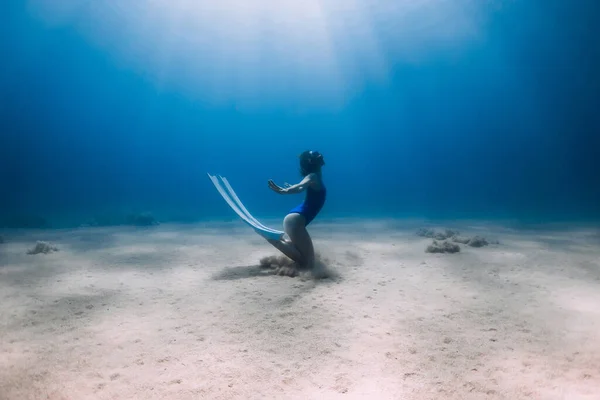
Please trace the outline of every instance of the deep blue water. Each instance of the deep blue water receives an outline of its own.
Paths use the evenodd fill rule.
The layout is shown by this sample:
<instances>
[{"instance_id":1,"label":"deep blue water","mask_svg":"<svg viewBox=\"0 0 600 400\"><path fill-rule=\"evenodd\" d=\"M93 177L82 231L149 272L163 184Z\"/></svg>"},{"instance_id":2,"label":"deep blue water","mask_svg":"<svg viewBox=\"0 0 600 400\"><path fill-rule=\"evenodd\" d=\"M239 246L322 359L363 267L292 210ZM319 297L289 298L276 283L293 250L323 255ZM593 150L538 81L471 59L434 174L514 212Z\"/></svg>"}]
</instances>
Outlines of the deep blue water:
<instances>
[{"instance_id":1,"label":"deep blue water","mask_svg":"<svg viewBox=\"0 0 600 400\"><path fill-rule=\"evenodd\" d=\"M293 183L299 179L296 155L306 149L317 149L325 155L324 176L330 193L322 217L410 216L436 218L510 218L541 221L568 220L597 220L600 216L600 56L598 7L593 0L385 1L376 6L357 1L363 14L340 8L340 2L312 1L311 14L279 10L244 14L229 25L223 12L194 23L194 11L178 9L186 0L172 1L174 10L163 18L181 18L172 26L161 20L163 12L144 9L136 2L105 2L69 13L75 0L43 1L9 1L1 3L0 138L0 221L15 216L40 215L54 226L77 225L94 216L146 211L163 221L234 217L206 177L206 172L226 175L256 217L282 217L302 196L281 197L267 190L267 179ZM409 15L393 11L412 3ZM272 22L283 15L294 19Z\"/></svg>"}]
</instances>

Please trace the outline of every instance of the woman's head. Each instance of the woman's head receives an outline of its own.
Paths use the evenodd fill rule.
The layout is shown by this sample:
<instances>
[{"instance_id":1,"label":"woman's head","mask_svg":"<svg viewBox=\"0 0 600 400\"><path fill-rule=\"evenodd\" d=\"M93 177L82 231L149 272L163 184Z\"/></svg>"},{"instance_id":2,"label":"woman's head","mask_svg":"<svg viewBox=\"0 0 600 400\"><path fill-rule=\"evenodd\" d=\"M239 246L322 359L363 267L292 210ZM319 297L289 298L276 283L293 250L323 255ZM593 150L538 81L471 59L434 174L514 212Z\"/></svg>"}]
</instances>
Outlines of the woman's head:
<instances>
[{"instance_id":1,"label":"woman's head","mask_svg":"<svg viewBox=\"0 0 600 400\"><path fill-rule=\"evenodd\" d=\"M319 152L315 151L305 151L299 155L300 165L300 171L302 176L306 176L312 173L320 172L321 168L325 163L323 157Z\"/></svg>"}]
</instances>

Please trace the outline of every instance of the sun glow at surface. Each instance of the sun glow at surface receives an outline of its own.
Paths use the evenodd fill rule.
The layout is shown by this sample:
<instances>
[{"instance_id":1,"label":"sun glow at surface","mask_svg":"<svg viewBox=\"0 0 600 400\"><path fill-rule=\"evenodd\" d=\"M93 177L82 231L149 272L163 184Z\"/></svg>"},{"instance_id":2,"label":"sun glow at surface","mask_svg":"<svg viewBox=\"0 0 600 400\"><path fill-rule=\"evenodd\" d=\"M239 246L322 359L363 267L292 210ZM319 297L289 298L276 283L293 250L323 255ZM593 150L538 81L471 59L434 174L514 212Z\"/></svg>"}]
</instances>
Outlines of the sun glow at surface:
<instances>
[{"instance_id":1,"label":"sun glow at surface","mask_svg":"<svg viewBox=\"0 0 600 400\"><path fill-rule=\"evenodd\" d=\"M408 0L372 2L360 0L306 0L301 2L288 0L258 0L254 1L230 0L211 1L199 0L122 0L118 1L30 0L30 11L50 24L74 26L94 43L110 52L117 62L150 78L159 87L176 89L203 100L219 104L230 103L248 107L259 99L263 104L283 101L340 107L366 83L385 84L390 70L395 63L418 63L432 47L455 46L477 36L482 22L480 2L472 0Z\"/></svg>"}]
</instances>

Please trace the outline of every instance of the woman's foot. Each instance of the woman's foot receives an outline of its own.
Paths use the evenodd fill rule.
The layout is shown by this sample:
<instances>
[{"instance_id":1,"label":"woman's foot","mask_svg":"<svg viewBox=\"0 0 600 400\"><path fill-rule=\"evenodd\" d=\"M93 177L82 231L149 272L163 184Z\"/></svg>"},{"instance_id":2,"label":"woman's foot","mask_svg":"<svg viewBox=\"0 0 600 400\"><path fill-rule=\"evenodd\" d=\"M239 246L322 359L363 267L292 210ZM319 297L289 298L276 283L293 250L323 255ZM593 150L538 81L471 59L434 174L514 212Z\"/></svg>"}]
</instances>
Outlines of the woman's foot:
<instances>
[{"instance_id":1,"label":"woman's foot","mask_svg":"<svg viewBox=\"0 0 600 400\"><path fill-rule=\"evenodd\" d=\"M302 263L302 256L296 247L291 242L287 242L282 240L274 240L268 239L267 241L292 260L297 263Z\"/></svg>"}]
</instances>

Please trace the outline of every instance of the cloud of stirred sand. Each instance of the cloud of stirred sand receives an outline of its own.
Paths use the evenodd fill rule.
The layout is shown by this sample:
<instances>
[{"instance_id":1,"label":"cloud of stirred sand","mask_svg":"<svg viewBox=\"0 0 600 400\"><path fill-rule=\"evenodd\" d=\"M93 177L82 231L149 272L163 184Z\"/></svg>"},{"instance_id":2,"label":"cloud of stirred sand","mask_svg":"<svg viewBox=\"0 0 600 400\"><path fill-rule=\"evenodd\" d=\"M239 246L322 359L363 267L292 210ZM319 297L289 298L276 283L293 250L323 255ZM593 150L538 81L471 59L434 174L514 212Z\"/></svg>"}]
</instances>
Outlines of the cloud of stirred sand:
<instances>
[{"instance_id":1,"label":"cloud of stirred sand","mask_svg":"<svg viewBox=\"0 0 600 400\"><path fill-rule=\"evenodd\" d=\"M315 263L313 269L310 270L302 267L287 257L282 255L264 257L260 261L261 268L274 270L275 274L284 276L295 277L296 276L307 279L331 279L338 278L339 274L331 267L331 261L320 254L316 253L315 256Z\"/></svg>"}]
</instances>

